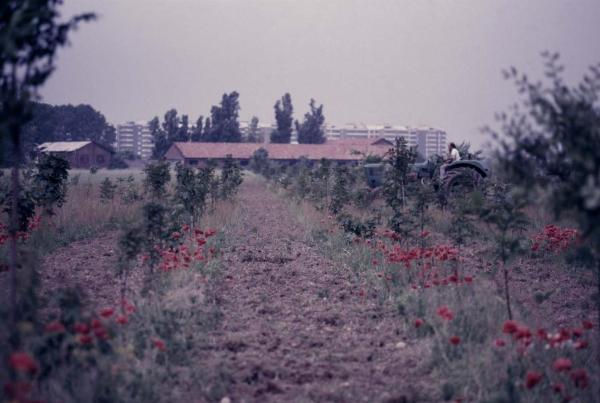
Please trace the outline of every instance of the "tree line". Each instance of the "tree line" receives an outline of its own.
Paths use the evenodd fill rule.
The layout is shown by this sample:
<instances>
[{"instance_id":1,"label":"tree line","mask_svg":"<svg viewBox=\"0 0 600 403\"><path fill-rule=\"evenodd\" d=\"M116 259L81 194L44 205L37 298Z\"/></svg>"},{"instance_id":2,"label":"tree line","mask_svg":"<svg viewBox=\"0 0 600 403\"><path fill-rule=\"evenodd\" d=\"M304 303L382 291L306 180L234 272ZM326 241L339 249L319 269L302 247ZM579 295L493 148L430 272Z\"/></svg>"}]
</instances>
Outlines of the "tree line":
<instances>
[{"instance_id":1,"label":"tree line","mask_svg":"<svg viewBox=\"0 0 600 403\"><path fill-rule=\"evenodd\" d=\"M108 123L104 115L88 104L72 105L53 105L31 101L29 113L30 119L22 128L22 149L26 156L32 153L38 145L46 142L69 141L94 141L109 147L114 144L116 137L115 127ZM7 157L6 153L0 152L0 161Z\"/></svg>"},{"instance_id":2,"label":"tree line","mask_svg":"<svg viewBox=\"0 0 600 403\"><path fill-rule=\"evenodd\" d=\"M239 93L234 91L228 94L224 93L219 104L212 107L209 116L200 115L194 124L190 124L189 116L185 114L179 115L177 110L173 108L165 112L162 121L156 115L149 123L155 146L153 153L154 158L161 158L174 142L247 142L260 143L264 142L264 134L259 130L259 117L253 116L245 135L241 130L239 120ZM271 143L290 143L294 128L297 134L299 143L321 144L325 142L323 104L317 106L315 99L311 99L309 105L309 111L305 114L302 122L293 119L293 107L290 93L286 93L274 104L274 111L276 126L272 131L269 138Z\"/></svg>"}]
</instances>

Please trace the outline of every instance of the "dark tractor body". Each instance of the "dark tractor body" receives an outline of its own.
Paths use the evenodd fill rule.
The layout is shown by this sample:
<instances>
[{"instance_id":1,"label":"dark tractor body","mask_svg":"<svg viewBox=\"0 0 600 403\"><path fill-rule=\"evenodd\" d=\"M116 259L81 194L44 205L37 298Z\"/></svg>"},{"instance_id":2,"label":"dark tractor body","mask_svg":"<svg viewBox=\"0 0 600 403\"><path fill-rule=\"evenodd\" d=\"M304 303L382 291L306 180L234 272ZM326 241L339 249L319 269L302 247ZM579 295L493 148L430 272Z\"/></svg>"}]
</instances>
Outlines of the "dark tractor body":
<instances>
[{"instance_id":1,"label":"dark tractor body","mask_svg":"<svg viewBox=\"0 0 600 403\"><path fill-rule=\"evenodd\" d=\"M482 181L489 176L489 169L479 160L460 160L447 165L444 178L441 178L441 185L444 190L449 192L460 187L461 189L465 187L473 189L479 187ZM419 163L411 164L411 178L415 180L432 180L439 176L439 169L440 165L430 161ZM385 172L388 167L386 163L376 163L374 164L365 164L364 168L367 182L370 188L374 188L382 186L385 178Z\"/></svg>"}]
</instances>

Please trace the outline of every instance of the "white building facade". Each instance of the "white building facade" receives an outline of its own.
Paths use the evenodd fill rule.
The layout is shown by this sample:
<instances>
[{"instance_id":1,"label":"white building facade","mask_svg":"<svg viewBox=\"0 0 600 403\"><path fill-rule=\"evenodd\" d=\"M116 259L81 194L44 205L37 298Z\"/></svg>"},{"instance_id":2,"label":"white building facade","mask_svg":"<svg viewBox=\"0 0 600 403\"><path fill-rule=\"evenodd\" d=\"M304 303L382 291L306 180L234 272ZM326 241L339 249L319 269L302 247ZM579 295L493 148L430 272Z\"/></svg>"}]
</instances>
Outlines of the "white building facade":
<instances>
[{"instance_id":1,"label":"white building facade","mask_svg":"<svg viewBox=\"0 0 600 403\"><path fill-rule=\"evenodd\" d=\"M415 147L421 156L426 159L434 155L445 155L447 151L446 146L447 137L446 132L440 129L429 127L416 127L383 125L347 124L343 126L329 125L325 126L326 138L334 140L345 140L369 138L384 138L393 142L398 137L402 137L406 140L409 147Z\"/></svg>"},{"instance_id":2,"label":"white building facade","mask_svg":"<svg viewBox=\"0 0 600 403\"><path fill-rule=\"evenodd\" d=\"M147 121L141 121L135 122L131 121L117 125L116 144L116 148L118 152L130 152L142 159L149 159L152 155L154 144L154 140Z\"/></svg>"}]
</instances>

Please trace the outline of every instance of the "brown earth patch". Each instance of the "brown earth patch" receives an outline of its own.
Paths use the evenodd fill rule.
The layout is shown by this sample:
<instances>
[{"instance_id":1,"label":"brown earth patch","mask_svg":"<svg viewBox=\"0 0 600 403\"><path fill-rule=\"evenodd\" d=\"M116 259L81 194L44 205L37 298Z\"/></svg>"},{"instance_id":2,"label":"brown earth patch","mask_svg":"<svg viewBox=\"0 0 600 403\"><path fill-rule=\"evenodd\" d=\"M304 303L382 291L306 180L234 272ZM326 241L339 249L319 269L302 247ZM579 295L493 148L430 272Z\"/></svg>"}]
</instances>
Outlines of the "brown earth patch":
<instances>
[{"instance_id":1,"label":"brown earth patch","mask_svg":"<svg viewBox=\"0 0 600 403\"><path fill-rule=\"evenodd\" d=\"M398 318L372 299L361 294L361 287L351 270L324 258L303 239L303 234L285 202L254 181L247 181L239 195L240 217L227 234L230 247L225 253L224 281L217 292L221 300L222 322L217 331L210 335L213 348L198 357L204 366L224 368L231 376L226 395L234 402L303 401L323 401L406 402L430 400L430 392L426 386L429 370L423 366L428 356L428 346L421 342L407 341Z\"/></svg>"}]
</instances>

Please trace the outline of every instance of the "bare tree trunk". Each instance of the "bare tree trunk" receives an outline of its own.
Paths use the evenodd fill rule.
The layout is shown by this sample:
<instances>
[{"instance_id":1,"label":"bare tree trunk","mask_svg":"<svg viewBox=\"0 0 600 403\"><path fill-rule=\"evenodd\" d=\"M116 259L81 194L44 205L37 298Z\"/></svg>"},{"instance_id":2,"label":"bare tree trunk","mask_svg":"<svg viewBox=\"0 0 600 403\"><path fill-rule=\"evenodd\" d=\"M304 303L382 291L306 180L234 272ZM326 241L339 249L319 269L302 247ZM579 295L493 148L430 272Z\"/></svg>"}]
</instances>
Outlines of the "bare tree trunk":
<instances>
[{"instance_id":1,"label":"bare tree trunk","mask_svg":"<svg viewBox=\"0 0 600 403\"><path fill-rule=\"evenodd\" d=\"M18 242L17 238L19 227L18 207L20 188L19 176L20 172L21 157L20 140L19 135L15 135L13 139L14 153L14 157L13 166L11 172L11 205L9 221L10 249L9 263L10 271L10 287L11 321L10 337L13 348L18 348L18 342L17 325L18 319L18 300L17 293L18 281L17 277L18 261Z\"/></svg>"},{"instance_id":2,"label":"bare tree trunk","mask_svg":"<svg viewBox=\"0 0 600 403\"><path fill-rule=\"evenodd\" d=\"M508 315L508 319L512 321L512 314L510 298L509 287L509 283L508 270L505 263L503 263L504 284L505 292L505 296L507 307Z\"/></svg>"},{"instance_id":3,"label":"bare tree trunk","mask_svg":"<svg viewBox=\"0 0 600 403\"><path fill-rule=\"evenodd\" d=\"M597 322L596 327L598 328L598 332L600 332L600 255L597 254L599 253L595 253L596 266L597 282L597 287L598 295L596 299L597 315ZM597 357L599 364L600 362L600 346L598 346ZM600 384L599 387L600 389Z\"/></svg>"}]
</instances>

